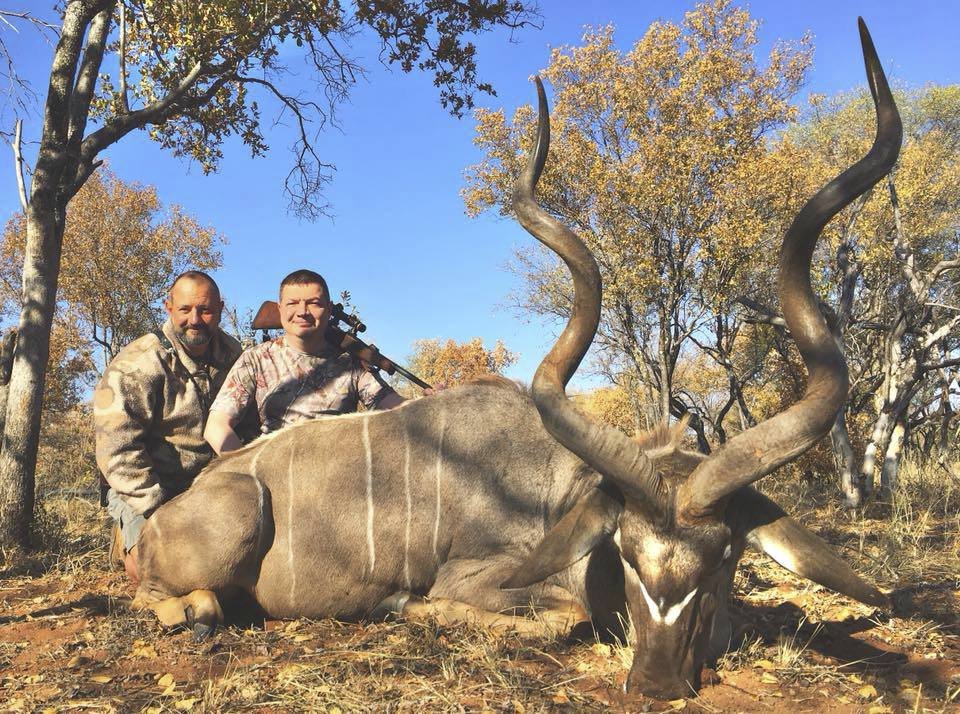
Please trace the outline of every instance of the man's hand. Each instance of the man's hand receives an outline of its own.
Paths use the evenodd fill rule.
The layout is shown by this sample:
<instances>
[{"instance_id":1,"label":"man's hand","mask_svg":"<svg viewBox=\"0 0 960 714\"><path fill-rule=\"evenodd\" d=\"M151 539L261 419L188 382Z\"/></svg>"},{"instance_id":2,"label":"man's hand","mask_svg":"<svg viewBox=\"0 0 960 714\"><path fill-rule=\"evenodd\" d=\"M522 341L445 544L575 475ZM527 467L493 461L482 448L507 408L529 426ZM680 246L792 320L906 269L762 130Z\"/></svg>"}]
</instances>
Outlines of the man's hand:
<instances>
[{"instance_id":1,"label":"man's hand","mask_svg":"<svg viewBox=\"0 0 960 714\"><path fill-rule=\"evenodd\" d=\"M423 396L430 396L448 388L450 385L446 381L442 381L429 388L423 389Z\"/></svg>"}]
</instances>

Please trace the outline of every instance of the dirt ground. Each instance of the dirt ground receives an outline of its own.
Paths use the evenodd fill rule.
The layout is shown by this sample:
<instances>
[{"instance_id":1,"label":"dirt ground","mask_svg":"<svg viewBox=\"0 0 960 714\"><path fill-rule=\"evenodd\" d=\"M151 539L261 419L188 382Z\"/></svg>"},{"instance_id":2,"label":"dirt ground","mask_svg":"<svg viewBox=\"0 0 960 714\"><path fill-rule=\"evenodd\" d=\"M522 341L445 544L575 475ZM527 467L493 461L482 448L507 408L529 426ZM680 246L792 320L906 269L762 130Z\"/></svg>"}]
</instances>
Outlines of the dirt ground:
<instances>
[{"instance_id":1,"label":"dirt ground","mask_svg":"<svg viewBox=\"0 0 960 714\"><path fill-rule=\"evenodd\" d=\"M233 623L200 644L187 632L162 633L150 615L130 612L125 604L133 593L122 574L108 570L102 538L90 549L29 570L0 570L0 707L4 711L56 712L297 711L570 711L615 709L628 711L917 712L960 711L960 573L930 573L907 582L884 583L881 569L875 579L894 593L894 611L880 612L793 577L761 555L746 555L738 575L733 607L742 636L697 696L665 702L622 693L632 651L627 647L591 642L573 642L560 635L550 641L491 634L476 628L410 623L349 624L330 621L259 621L234 612ZM848 557L853 536L839 527L824 533ZM861 547L866 560L848 559L859 566L881 557Z\"/></svg>"}]
</instances>

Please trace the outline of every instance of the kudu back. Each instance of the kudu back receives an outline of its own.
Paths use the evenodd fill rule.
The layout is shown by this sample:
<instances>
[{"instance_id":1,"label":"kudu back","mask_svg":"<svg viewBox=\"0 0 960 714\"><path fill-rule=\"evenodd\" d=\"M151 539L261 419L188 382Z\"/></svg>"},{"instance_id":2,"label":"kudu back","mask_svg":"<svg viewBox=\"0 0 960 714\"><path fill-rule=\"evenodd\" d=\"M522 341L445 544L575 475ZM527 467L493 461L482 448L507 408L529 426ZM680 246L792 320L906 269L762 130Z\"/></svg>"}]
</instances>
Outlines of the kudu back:
<instances>
[{"instance_id":1,"label":"kudu back","mask_svg":"<svg viewBox=\"0 0 960 714\"><path fill-rule=\"evenodd\" d=\"M866 603L883 606L887 598L855 574L823 542L749 485L800 455L826 434L847 396L846 364L819 312L809 279L811 256L820 231L829 219L884 176L896 160L901 140L900 119L863 21L860 27L868 78L877 109L877 139L869 154L820 191L803 208L784 238L778 287L784 315L810 374L805 395L792 407L730 440L710 457L680 449L676 427L636 441L582 414L563 392L594 336L600 315L601 281L593 256L577 236L538 206L533 191L548 154L549 120L544 90L538 78L539 118L536 148L517 184L513 209L522 226L567 262L576 292L570 321L537 371L529 394L497 380L460 387L383 412L321 418L277 432L213 462L186 493L163 505L146 523L139 548L141 583L135 603L153 608L163 620L209 627L222 617L217 598L241 591L251 594L269 616L363 618L387 604L403 616L416 616L427 603L447 603L453 613L538 613L589 618L598 632L623 636L621 624L629 619L635 630L636 650L626 689L656 696L683 696L699 688L702 664L726 649L731 634L726 609L737 562L747 544L767 553L787 569Z\"/></svg>"}]
</instances>

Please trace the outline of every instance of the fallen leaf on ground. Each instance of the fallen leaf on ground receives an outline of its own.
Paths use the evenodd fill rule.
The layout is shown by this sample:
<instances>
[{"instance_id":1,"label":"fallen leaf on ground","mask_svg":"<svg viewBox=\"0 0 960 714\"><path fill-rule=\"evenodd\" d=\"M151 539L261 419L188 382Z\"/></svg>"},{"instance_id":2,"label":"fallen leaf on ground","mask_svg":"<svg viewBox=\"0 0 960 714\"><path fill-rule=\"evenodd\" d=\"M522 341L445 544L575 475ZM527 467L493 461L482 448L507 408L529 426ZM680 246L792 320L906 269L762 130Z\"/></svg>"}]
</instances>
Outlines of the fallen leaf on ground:
<instances>
[{"instance_id":1,"label":"fallen leaf on ground","mask_svg":"<svg viewBox=\"0 0 960 714\"><path fill-rule=\"evenodd\" d=\"M90 681L103 684L109 683L113 678L112 676L104 675L94 675L89 678L89 682Z\"/></svg>"},{"instance_id":2,"label":"fallen leaf on ground","mask_svg":"<svg viewBox=\"0 0 960 714\"><path fill-rule=\"evenodd\" d=\"M162 676L157 682L158 686L162 687L163 689L160 696L170 696L175 693L177 685L172 675L168 673Z\"/></svg>"},{"instance_id":3,"label":"fallen leaf on ground","mask_svg":"<svg viewBox=\"0 0 960 714\"><path fill-rule=\"evenodd\" d=\"M142 640L136 640L131 650L131 656L141 658L155 658L158 656L155 648L152 644L147 643Z\"/></svg>"},{"instance_id":4,"label":"fallen leaf on ground","mask_svg":"<svg viewBox=\"0 0 960 714\"><path fill-rule=\"evenodd\" d=\"M862 687L858 690L858 695L862 698L866 699L870 699L874 698L878 696L878 692L874 686L869 684Z\"/></svg>"}]
</instances>

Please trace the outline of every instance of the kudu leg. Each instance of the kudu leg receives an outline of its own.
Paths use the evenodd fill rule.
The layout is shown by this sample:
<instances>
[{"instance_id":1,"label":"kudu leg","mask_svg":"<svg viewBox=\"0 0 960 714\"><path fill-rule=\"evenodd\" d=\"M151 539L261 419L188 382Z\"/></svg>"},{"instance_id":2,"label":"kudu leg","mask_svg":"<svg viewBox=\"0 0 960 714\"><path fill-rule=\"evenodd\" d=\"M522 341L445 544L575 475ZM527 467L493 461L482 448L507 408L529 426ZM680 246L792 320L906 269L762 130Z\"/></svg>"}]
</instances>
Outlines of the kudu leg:
<instances>
[{"instance_id":1,"label":"kudu leg","mask_svg":"<svg viewBox=\"0 0 960 714\"><path fill-rule=\"evenodd\" d=\"M249 475L236 473L209 473L201 476L189 490L160 508L146 521L137 550L141 581L134 603L135 608L152 610L164 626L189 625L199 639L206 636L224 619L217 597L237 591L251 592L256 584L263 554L271 542L273 533L270 495L261 482Z\"/></svg>"},{"instance_id":2,"label":"kudu leg","mask_svg":"<svg viewBox=\"0 0 960 714\"><path fill-rule=\"evenodd\" d=\"M149 598L139 593L132 603L133 609L148 609L153 611L162 625L169 628L180 626L186 626L193 630L194 636L197 640L206 639L224 619L223 611L215 594L209 590L196 590L182 597L172 597L150 602Z\"/></svg>"},{"instance_id":3,"label":"kudu leg","mask_svg":"<svg viewBox=\"0 0 960 714\"><path fill-rule=\"evenodd\" d=\"M427 600L412 598L404 605L400 615L405 618L416 621L434 620L443 625L465 623L482 626L498 632L514 632L521 635L547 637L568 632L577 624L589 618L580 606L571 600L565 607L535 610L531 617L520 616L488 611L464 602L442 598Z\"/></svg>"},{"instance_id":4,"label":"kudu leg","mask_svg":"<svg viewBox=\"0 0 960 714\"><path fill-rule=\"evenodd\" d=\"M449 561L442 567L426 601L409 600L404 607L401 614L412 619L435 618L442 624L456 622L471 622L499 630L512 630L522 634L549 635L569 631L580 622L588 622L590 618L582 606L567 590L552 584L539 584L528 587L506 590L499 587L518 563L511 558L481 560L460 559Z\"/></svg>"}]
</instances>

